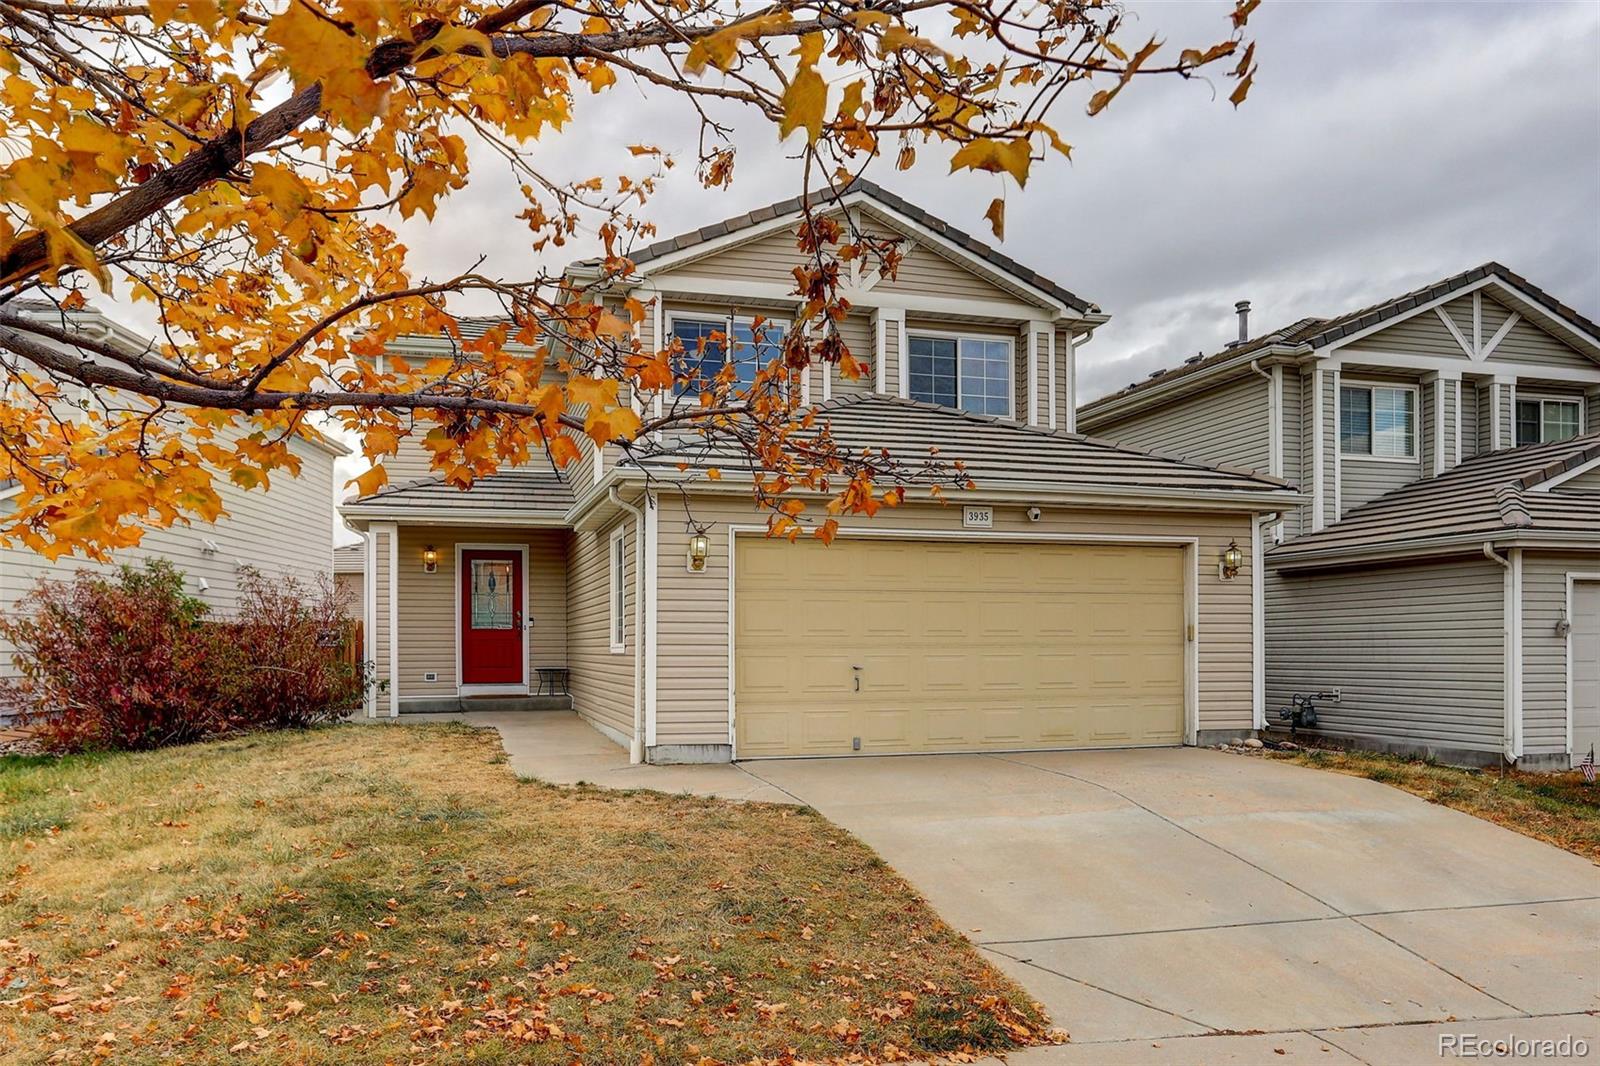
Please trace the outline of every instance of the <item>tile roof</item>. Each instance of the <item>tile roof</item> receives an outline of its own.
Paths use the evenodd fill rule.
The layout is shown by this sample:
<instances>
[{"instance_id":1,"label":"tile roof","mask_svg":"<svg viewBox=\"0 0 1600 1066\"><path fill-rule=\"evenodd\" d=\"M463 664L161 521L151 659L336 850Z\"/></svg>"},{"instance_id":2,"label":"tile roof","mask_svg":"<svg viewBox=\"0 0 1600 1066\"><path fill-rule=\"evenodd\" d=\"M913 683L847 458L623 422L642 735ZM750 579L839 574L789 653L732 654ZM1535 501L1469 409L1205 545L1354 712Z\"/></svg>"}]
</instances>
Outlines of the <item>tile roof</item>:
<instances>
[{"instance_id":1,"label":"tile roof","mask_svg":"<svg viewBox=\"0 0 1600 1066\"><path fill-rule=\"evenodd\" d=\"M1443 543L1489 541L1521 536L1592 539L1600 549L1600 495L1536 488L1560 474L1600 457L1600 432L1561 442L1504 449L1466 460L1442 475L1413 481L1347 513L1340 521L1322 530L1300 536L1272 549L1268 557L1277 562L1388 550L1405 551Z\"/></svg>"},{"instance_id":2,"label":"tile roof","mask_svg":"<svg viewBox=\"0 0 1600 1066\"><path fill-rule=\"evenodd\" d=\"M1515 287L1551 314L1570 321L1592 335L1600 336L1600 326L1497 262L1488 262L1472 269L1372 305L1329 318L1307 317L1278 330L1156 372L1122 389L1083 406L1078 415L1091 418L1102 406L1149 387L1198 374L1275 344L1321 347L1385 322L1493 275Z\"/></svg>"},{"instance_id":3,"label":"tile roof","mask_svg":"<svg viewBox=\"0 0 1600 1066\"><path fill-rule=\"evenodd\" d=\"M511 511L544 519L562 519L575 499L566 478L544 466L530 466L504 470L478 480L466 491L446 483L439 477L429 477L387 487L372 494L344 504L342 510L353 517L368 517L374 512L434 511L444 509L459 513L465 518L487 512Z\"/></svg>"},{"instance_id":4,"label":"tile roof","mask_svg":"<svg viewBox=\"0 0 1600 1066\"><path fill-rule=\"evenodd\" d=\"M817 405L818 423L826 423L838 444L848 452L887 450L898 462L911 468L932 458L945 465L960 461L978 488L1161 495L1218 493L1260 495L1268 507L1282 506L1284 497L1298 498L1298 491L1287 482L1249 471L1205 465L1082 435L1031 427L1013 420L977 415L934 404L865 393ZM738 456L727 452L703 460L710 465L722 460L734 467ZM645 461L676 468L676 457Z\"/></svg>"},{"instance_id":5,"label":"tile roof","mask_svg":"<svg viewBox=\"0 0 1600 1066\"><path fill-rule=\"evenodd\" d=\"M837 192L840 197L859 191L980 258L1001 271L1047 293L1067 306L1084 313L1098 312L1099 308L1034 270L1019 263L991 246L865 178L858 178ZM726 235L800 210L804 198L795 196L698 229L663 239L631 252L629 258L637 265L644 265L665 255L691 248ZM812 193L812 202L819 204L832 199L832 194ZM596 265L599 260L583 260L584 265Z\"/></svg>"}]
</instances>

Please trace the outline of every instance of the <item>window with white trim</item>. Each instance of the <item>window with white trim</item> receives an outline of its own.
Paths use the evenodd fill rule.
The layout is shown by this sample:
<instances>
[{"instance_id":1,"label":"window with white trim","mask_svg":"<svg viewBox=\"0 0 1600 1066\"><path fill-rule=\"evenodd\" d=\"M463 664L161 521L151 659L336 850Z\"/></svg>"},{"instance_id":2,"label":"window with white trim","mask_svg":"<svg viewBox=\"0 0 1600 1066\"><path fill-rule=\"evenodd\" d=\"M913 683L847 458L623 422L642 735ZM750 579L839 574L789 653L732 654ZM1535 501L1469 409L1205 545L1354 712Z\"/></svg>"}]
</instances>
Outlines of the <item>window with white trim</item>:
<instances>
[{"instance_id":1,"label":"window with white trim","mask_svg":"<svg viewBox=\"0 0 1600 1066\"><path fill-rule=\"evenodd\" d=\"M724 317L687 315L671 315L669 333L680 343L683 351L682 362L675 370L689 380L679 383L679 395L697 395L714 380L728 362L732 362L740 393L753 384L758 370L783 355L787 327L785 323L762 317L742 316Z\"/></svg>"},{"instance_id":2,"label":"window with white trim","mask_svg":"<svg viewBox=\"0 0 1600 1066\"><path fill-rule=\"evenodd\" d=\"M1518 399L1516 405L1516 445L1565 441L1577 436L1580 432L1582 417L1581 403L1575 399Z\"/></svg>"},{"instance_id":3,"label":"window with white trim","mask_svg":"<svg viewBox=\"0 0 1600 1066\"><path fill-rule=\"evenodd\" d=\"M625 594L626 548L623 529L619 528L611 534L609 545L609 629L611 652L622 652L625 648L626 625Z\"/></svg>"},{"instance_id":4,"label":"window with white trim","mask_svg":"<svg viewBox=\"0 0 1600 1066\"><path fill-rule=\"evenodd\" d=\"M1416 457L1416 427L1417 391L1408 387L1364 386L1345 385L1340 387L1340 406L1339 429L1341 454L1348 456L1409 459Z\"/></svg>"},{"instance_id":5,"label":"window with white trim","mask_svg":"<svg viewBox=\"0 0 1600 1066\"><path fill-rule=\"evenodd\" d=\"M984 414L1010 417L1013 403L1012 371L1014 355L1011 340L991 337L912 334L907 339L909 398Z\"/></svg>"}]
</instances>

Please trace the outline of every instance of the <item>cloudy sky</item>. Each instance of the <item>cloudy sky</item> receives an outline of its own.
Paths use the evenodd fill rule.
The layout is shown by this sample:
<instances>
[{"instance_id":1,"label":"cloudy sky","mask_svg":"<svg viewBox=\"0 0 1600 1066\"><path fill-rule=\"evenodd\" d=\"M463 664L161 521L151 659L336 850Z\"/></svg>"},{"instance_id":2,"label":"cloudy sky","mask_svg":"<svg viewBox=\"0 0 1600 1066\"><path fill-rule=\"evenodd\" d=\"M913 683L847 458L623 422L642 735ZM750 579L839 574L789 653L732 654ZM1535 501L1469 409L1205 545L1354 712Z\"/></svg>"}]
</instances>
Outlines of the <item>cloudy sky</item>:
<instances>
[{"instance_id":1,"label":"cloudy sky","mask_svg":"<svg viewBox=\"0 0 1600 1066\"><path fill-rule=\"evenodd\" d=\"M1086 400L1231 337L1233 301L1251 299L1257 333L1308 315L1351 310L1494 258L1592 317L1600 310L1600 3L1374 3L1267 1L1250 21L1261 68L1246 104L1236 111L1225 99L1233 84L1144 78L1094 120L1073 105L1054 115L1075 156L1036 167L1026 191L1009 190L1006 251L1112 313L1113 319L1084 351L1080 387ZM694 128L679 100L619 84L619 92L580 101L583 134L551 141L547 166L563 174L615 173L619 146L647 139L692 160ZM738 171L731 191L701 190L687 164L671 171L649 209L663 236L690 229L790 195L798 188L799 170L768 127L752 124L740 129ZM406 236L436 277L487 252L492 270L524 275L528 255L498 193L508 179L488 165L450 208L448 225L408 226ZM1002 186L994 175L954 175L929 151L916 169L900 174L886 160L868 175L972 233L987 233L981 211ZM1128 40L1153 32L1176 48L1222 39L1231 2L1134 3ZM592 250L571 246L556 253L563 260Z\"/></svg>"}]
</instances>

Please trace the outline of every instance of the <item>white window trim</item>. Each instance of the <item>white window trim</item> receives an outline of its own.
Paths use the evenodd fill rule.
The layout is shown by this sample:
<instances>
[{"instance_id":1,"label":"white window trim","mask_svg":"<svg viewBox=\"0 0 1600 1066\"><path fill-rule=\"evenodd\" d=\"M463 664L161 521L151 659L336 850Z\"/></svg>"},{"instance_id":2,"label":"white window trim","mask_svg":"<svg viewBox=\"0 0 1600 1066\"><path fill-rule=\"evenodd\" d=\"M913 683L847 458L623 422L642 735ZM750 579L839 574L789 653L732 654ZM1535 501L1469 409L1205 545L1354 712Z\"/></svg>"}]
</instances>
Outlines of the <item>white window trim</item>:
<instances>
[{"instance_id":1,"label":"white window trim","mask_svg":"<svg viewBox=\"0 0 1600 1066\"><path fill-rule=\"evenodd\" d=\"M1002 417L1013 421L1016 417L1016 396L1017 378L1015 338L1000 334L991 334L979 332L963 332L921 328L911 329L901 327L901 356L905 379L909 383L910 341L917 338L952 339L957 341L957 400L956 409L963 410L964 391L960 369L960 354L959 341L966 339L1005 343L1009 354L1007 362L1009 375L1006 395L1007 409L1004 415L988 415L988 417ZM909 399L909 384L905 394Z\"/></svg>"},{"instance_id":2,"label":"white window trim","mask_svg":"<svg viewBox=\"0 0 1600 1066\"><path fill-rule=\"evenodd\" d=\"M1584 436L1587 412L1584 396L1567 396L1556 394L1523 392L1512 396L1511 427L1513 445L1521 446L1516 437L1518 421L1517 405L1524 402L1538 402L1540 406L1540 441L1529 443L1553 443L1544 438L1544 406L1551 403L1566 404L1576 404L1578 408L1577 427L1577 436Z\"/></svg>"},{"instance_id":3,"label":"white window trim","mask_svg":"<svg viewBox=\"0 0 1600 1066\"><path fill-rule=\"evenodd\" d=\"M738 314L732 312L719 316L709 312L679 311L666 311L662 345L663 351L675 338L675 325L679 320L703 323L717 321L723 323L725 336L725 346L732 351L734 326L740 323L751 324L756 317L762 318L764 326L782 326L786 339L792 326L792 320L772 314L766 314L761 312ZM675 398L684 395L679 384L675 380L669 392ZM685 351L685 356L693 354Z\"/></svg>"},{"instance_id":4,"label":"white window trim","mask_svg":"<svg viewBox=\"0 0 1600 1066\"><path fill-rule=\"evenodd\" d=\"M1422 411L1420 386L1414 384L1343 379L1337 383L1335 432L1337 453L1342 460L1412 465L1421 464L1420 446ZM1387 389L1410 392L1412 396L1412 423L1410 433L1411 454L1407 456L1383 456L1367 453L1345 451L1342 438L1342 393L1344 389L1363 389L1370 392L1375 389ZM1369 400L1369 440L1372 436L1371 425L1373 405Z\"/></svg>"},{"instance_id":5,"label":"white window trim","mask_svg":"<svg viewBox=\"0 0 1600 1066\"><path fill-rule=\"evenodd\" d=\"M626 606L621 602L625 596L625 574L626 560L625 527L620 524L609 536L607 545L608 577L608 634L609 650L613 655L626 653Z\"/></svg>"}]
</instances>

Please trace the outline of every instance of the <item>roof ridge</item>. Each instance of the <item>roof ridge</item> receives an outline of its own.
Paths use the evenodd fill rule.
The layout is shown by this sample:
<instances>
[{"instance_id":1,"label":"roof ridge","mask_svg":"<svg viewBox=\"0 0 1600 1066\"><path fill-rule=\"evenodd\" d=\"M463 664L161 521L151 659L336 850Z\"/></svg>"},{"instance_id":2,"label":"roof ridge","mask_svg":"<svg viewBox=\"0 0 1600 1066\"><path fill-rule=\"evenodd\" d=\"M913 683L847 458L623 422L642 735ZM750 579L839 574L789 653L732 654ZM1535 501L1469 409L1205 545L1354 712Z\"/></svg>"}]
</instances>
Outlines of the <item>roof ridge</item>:
<instances>
[{"instance_id":1,"label":"roof ridge","mask_svg":"<svg viewBox=\"0 0 1600 1066\"><path fill-rule=\"evenodd\" d=\"M1512 528L1528 528L1534 524L1532 516L1526 506L1520 486L1516 484L1500 485L1495 492L1496 502L1503 525Z\"/></svg>"},{"instance_id":2,"label":"roof ridge","mask_svg":"<svg viewBox=\"0 0 1600 1066\"><path fill-rule=\"evenodd\" d=\"M1581 442L1592 438L1592 442L1578 450L1567 454L1539 469L1524 475L1518 482L1520 487L1531 488L1575 468L1600 457L1600 431L1571 438L1566 443Z\"/></svg>"}]
</instances>

